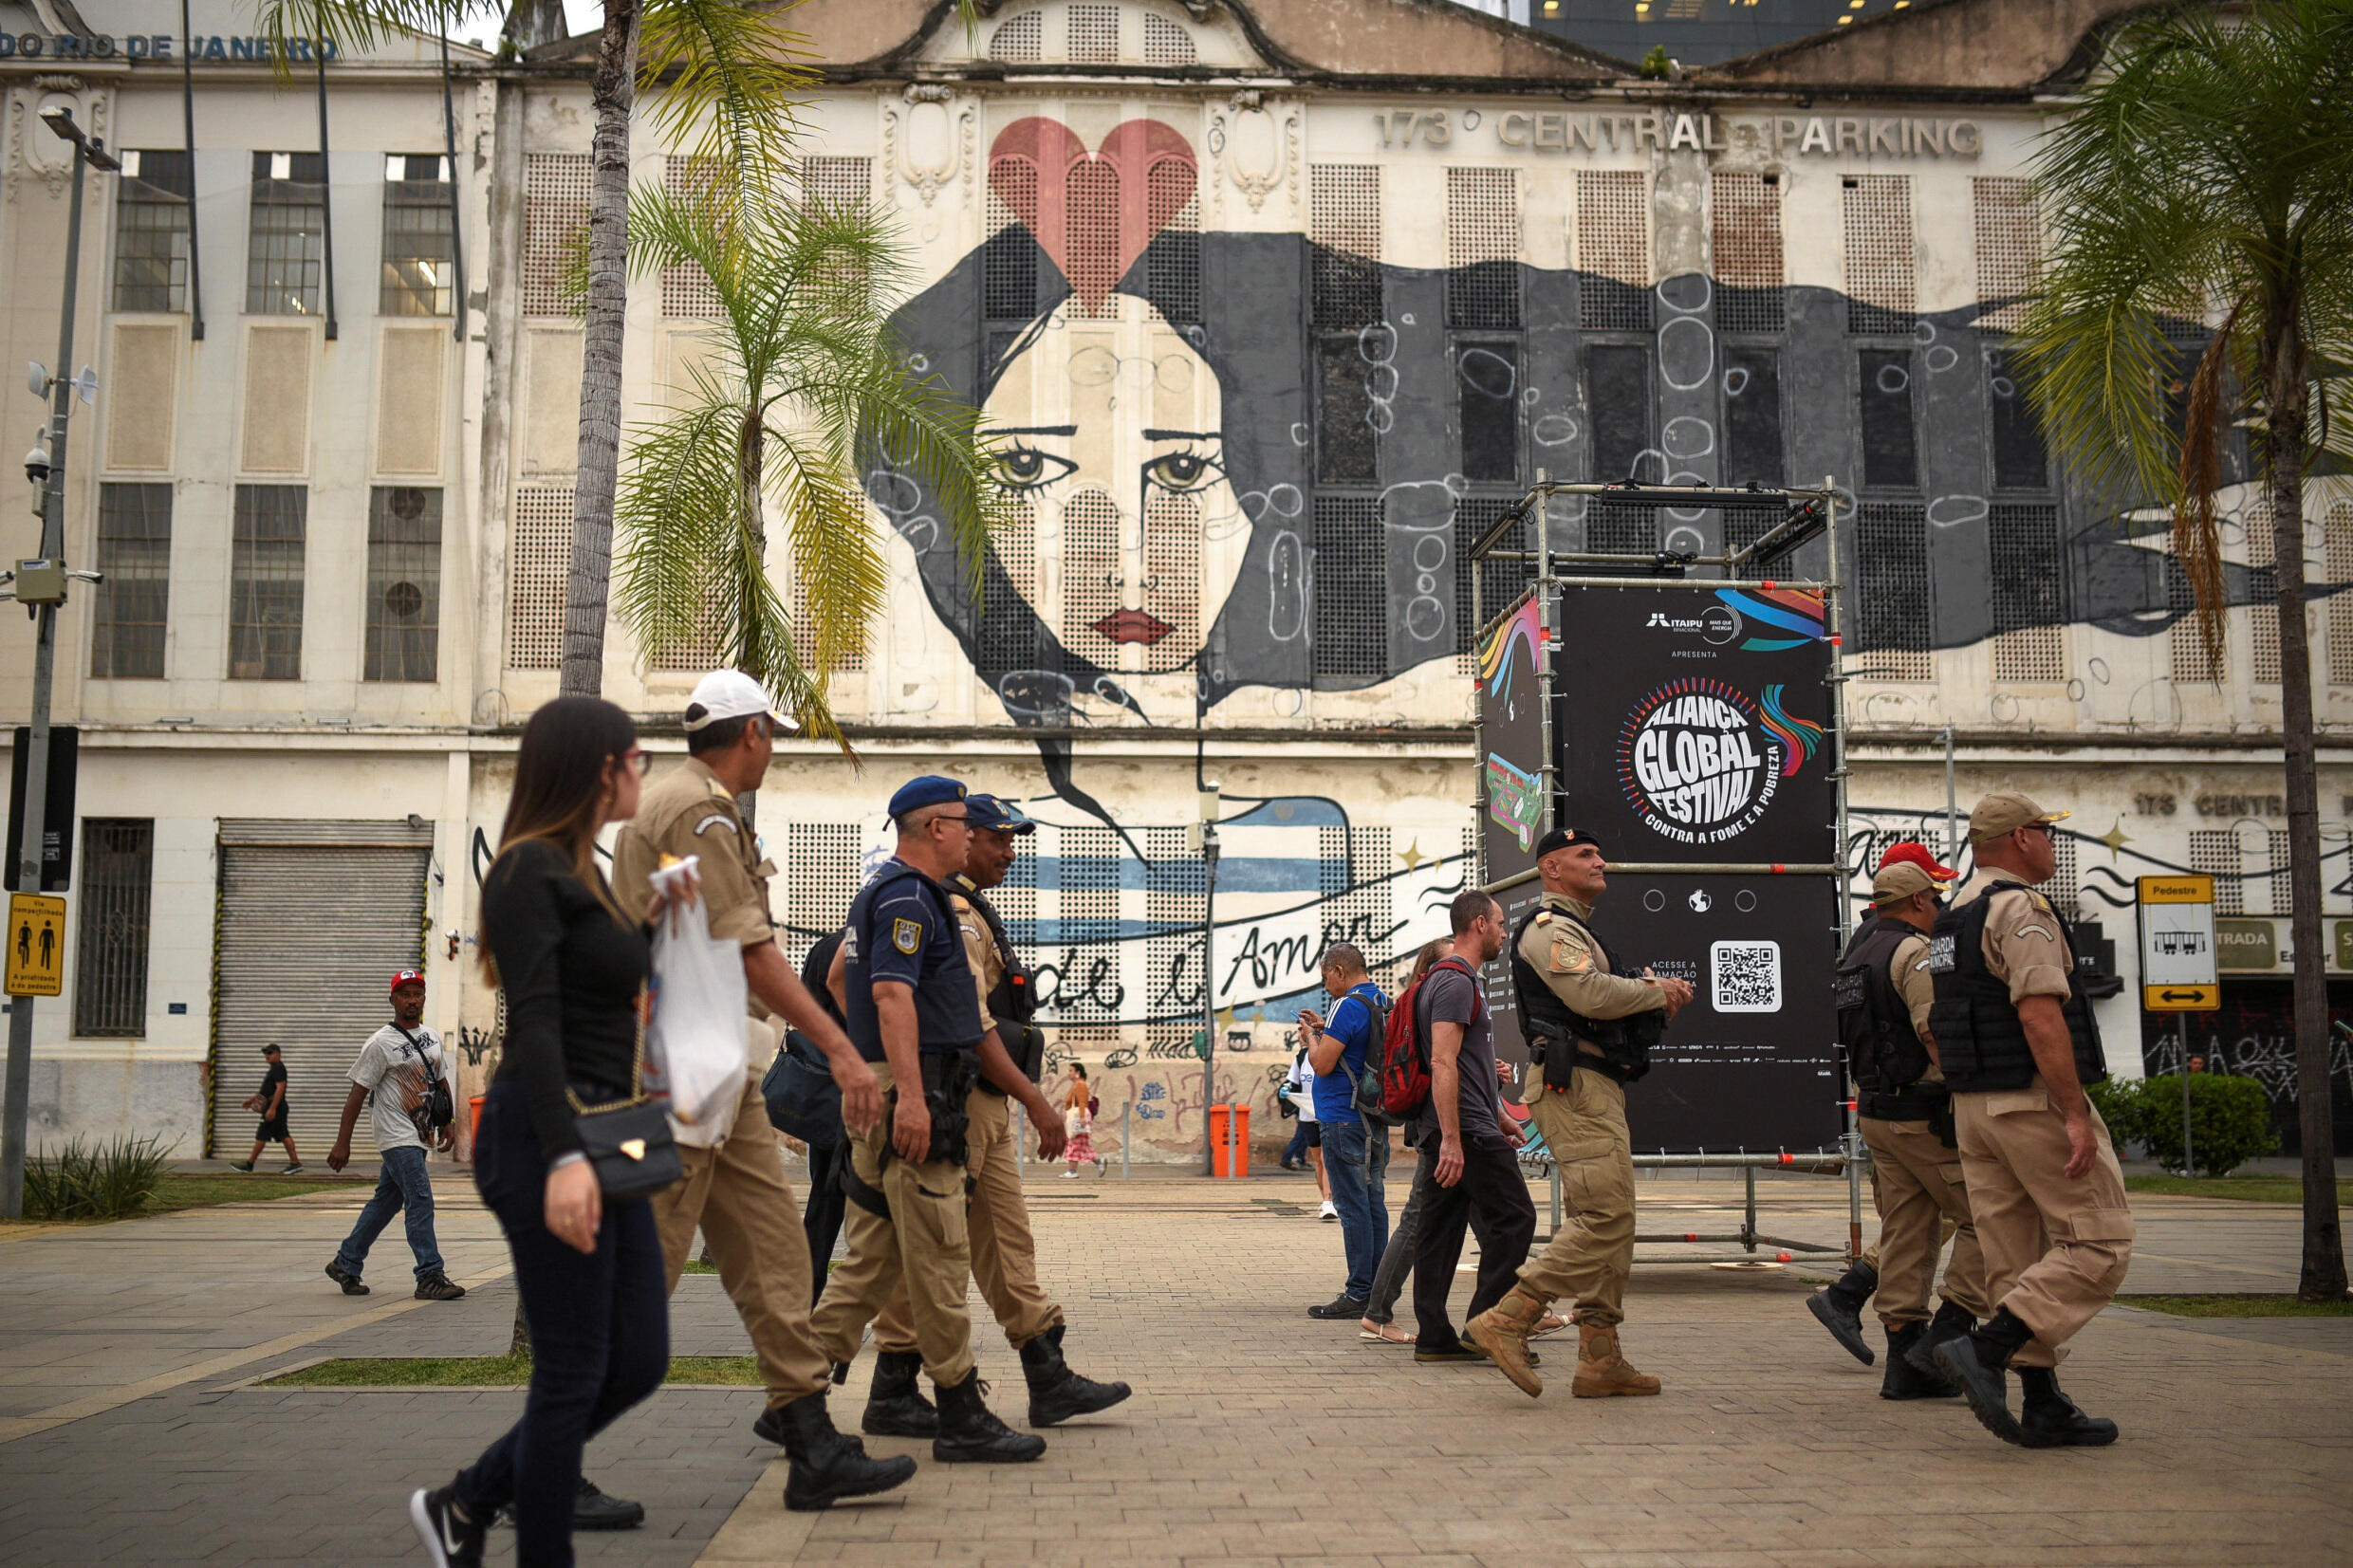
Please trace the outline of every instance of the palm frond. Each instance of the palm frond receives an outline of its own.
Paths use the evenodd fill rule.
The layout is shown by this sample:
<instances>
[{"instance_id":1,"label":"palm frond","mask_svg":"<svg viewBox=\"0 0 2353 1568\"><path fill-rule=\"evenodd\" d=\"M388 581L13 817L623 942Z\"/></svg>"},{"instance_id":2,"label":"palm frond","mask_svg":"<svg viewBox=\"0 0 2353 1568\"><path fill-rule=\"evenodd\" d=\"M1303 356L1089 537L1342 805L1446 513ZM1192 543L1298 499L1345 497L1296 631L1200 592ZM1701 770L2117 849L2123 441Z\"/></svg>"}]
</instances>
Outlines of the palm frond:
<instances>
[{"instance_id":1,"label":"palm frond","mask_svg":"<svg viewBox=\"0 0 2353 1568\"><path fill-rule=\"evenodd\" d=\"M799 137L798 104L817 78L802 37L777 25L778 9L728 0L650 0L644 10L639 40L639 80L656 88L649 115L667 145L694 157L714 160L728 175L714 185L715 198L729 205L756 200L776 185L784 155Z\"/></svg>"},{"instance_id":2,"label":"palm frond","mask_svg":"<svg viewBox=\"0 0 2353 1568\"><path fill-rule=\"evenodd\" d=\"M326 39L344 51L368 47L386 39L413 32L433 38L469 14L498 14L503 8L478 0L257 0L254 22L257 33L270 42L269 59L273 74L281 86L291 81L293 65L287 46L298 41L308 44Z\"/></svg>"}]
</instances>

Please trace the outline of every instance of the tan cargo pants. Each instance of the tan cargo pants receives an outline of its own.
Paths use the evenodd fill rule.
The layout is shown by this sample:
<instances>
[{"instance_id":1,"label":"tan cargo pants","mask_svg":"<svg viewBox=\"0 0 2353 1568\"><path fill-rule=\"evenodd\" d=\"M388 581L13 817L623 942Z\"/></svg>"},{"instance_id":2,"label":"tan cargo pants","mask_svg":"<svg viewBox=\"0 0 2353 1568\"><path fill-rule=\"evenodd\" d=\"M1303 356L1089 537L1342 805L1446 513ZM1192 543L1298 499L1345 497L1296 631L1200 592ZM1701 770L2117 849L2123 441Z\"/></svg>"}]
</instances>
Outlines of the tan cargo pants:
<instances>
[{"instance_id":1,"label":"tan cargo pants","mask_svg":"<svg viewBox=\"0 0 2353 1568\"><path fill-rule=\"evenodd\" d=\"M1064 1321L1062 1310L1044 1291L1038 1278L1035 1243L1022 1190L1007 1097L976 1088L967 1099L971 1124L967 1172L973 1184L968 1208L968 1228L973 1278L1015 1350ZM902 1285L876 1319L873 1337L879 1351L904 1353L917 1349L908 1295Z\"/></svg>"},{"instance_id":2,"label":"tan cargo pants","mask_svg":"<svg viewBox=\"0 0 2353 1568\"><path fill-rule=\"evenodd\" d=\"M853 1360L866 1328L902 1290L907 1301L914 1346L923 1356L924 1369L936 1385L959 1384L974 1368L966 1299L972 1264L963 1166L937 1159L915 1165L892 1153L886 1166L892 1117L887 1115L864 1134L849 1134L850 1171L887 1199L889 1218L877 1215L852 1197L845 1206L846 1258L832 1269L810 1323L826 1361ZM883 1095L889 1096L895 1080L887 1062L873 1063Z\"/></svg>"},{"instance_id":3,"label":"tan cargo pants","mask_svg":"<svg viewBox=\"0 0 2353 1568\"><path fill-rule=\"evenodd\" d=\"M1862 1118L1859 1127L1871 1153L1874 1199L1881 1228L1875 1247L1880 1280L1873 1305L1889 1332L1928 1318L1930 1295L1945 1233L1954 1236L1954 1249L1941 1292L1942 1298L1979 1319L1987 1317L1984 1259L1973 1227L1958 1151L1947 1149L1926 1123Z\"/></svg>"},{"instance_id":4,"label":"tan cargo pants","mask_svg":"<svg viewBox=\"0 0 2353 1568\"><path fill-rule=\"evenodd\" d=\"M1973 1218L1986 1264L1986 1296L1992 1309L2007 1308L2035 1331L2035 1337L2014 1355L2014 1366L2053 1367L2065 1353L2065 1344L2112 1300L2127 1272L2136 1227L2109 1133L2095 1107L2089 1113L2097 1146L2095 1162L2083 1177L2071 1180L2064 1173L2070 1151L2064 1118L2038 1076L2022 1091L1955 1095L1957 1132Z\"/></svg>"},{"instance_id":5,"label":"tan cargo pants","mask_svg":"<svg viewBox=\"0 0 2353 1568\"><path fill-rule=\"evenodd\" d=\"M771 1410L827 1388L830 1368L811 1331L807 1307L812 1292L811 1263L798 1206L783 1173L779 1145L756 1080L748 1084L729 1137L713 1149L679 1146L684 1178L652 1199L669 1288L674 1293L698 1225L753 1346Z\"/></svg>"},{"instance_id":6,"label":"tan cargo pants","mask_svg":"<svg viewBox=\"0 0 2353 1568\"><path fill-rule=\"evenodd\" d=\"M1547 1088L1534 1100L1530 1111L1559 1167L1564 1195L1564 1221L1542 1253L1530 1258L1519 1270L1519 1286L1547 1302L1565 1297L1575 1301L1579 1323L1613 1326L1622 1321L1624 1290L1630 1273L1636 1227L1634 1176L1622 1086L1598 1072L1581 1068L1573 1073L1567 1092Z\"/></svg>"}]
</instances>

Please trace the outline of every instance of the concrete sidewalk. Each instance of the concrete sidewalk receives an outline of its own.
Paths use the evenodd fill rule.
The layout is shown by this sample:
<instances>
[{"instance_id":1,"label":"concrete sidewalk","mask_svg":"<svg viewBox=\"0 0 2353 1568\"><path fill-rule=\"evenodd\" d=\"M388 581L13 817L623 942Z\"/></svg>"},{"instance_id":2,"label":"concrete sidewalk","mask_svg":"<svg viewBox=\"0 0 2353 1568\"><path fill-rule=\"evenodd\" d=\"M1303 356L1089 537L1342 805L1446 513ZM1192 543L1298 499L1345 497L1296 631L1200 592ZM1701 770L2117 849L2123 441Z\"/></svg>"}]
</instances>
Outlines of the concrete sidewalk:
<instances>
[{"instance_id":1,"label":"concrete sidewalk","mask_svg":"<svg viewBox=\"0 0 2353 1568\"><path fill-rule=\"evenodd\" d=\"M921 1445L873 1439L874 1450L917 1453L923 1469L899 1494L815 1516L783 1512L783 1465L750 1433L757 1392L666 1389L591 1448L590 1475L650 1506L647 1529L579 1541L584 1561L1271 1562L1573 1564L2344 1562L2353 1523L2353 1319L2195 1322L2119 1308L2087 1330L2065 1376L2084 1406L2125 1428L2108 1451L2030 1454L1998 1445L1954 1404L1891 1405L1805 1313L1797 1271L1640 1265L1629 1296L1628 1354L1668 1384L1658 1400L1576 1402L1560 1386L1531 1402L1486 1368L1431 1367L1304 1315L1340 1278L1338 1227L1316 1222L1306 1180L1061 1182L1038 1171L1030 1190L1047 1281L1068 1307L1073 1364L1136 1383L1137 1397L1097 1422L1052 1431L1045 1460L1020 1468L937 1467ZM322 1356L483 1354L505 1348L514 1306L502 1243L461 1182L439 1181L442 1246L467 1301L415 1304L397 1223L370 1261L376 1297L343 1299L318 1272L365 1194L338 1192L8 1239L0 1254L0 1563L417 1561L402 1511L408 1487L438 1483L520 1411L518 1392L259 1390L255 1378ZM2291 1289L2299 1224L2293 1208L2150 1199L2128 1290ZM673 1305L676 1354L741 1354L749 1347L714 1278L694 1276ZM1773 1181L1763 1193L1769 1229L1829 1243L1844 1235L1843 1185ZM1720 1229L1737 1185L1643 1179L1644 1230ZM1025 1407L1016 1361L991 1326L977 1338L995 1409L1017 1421ZM862 1357L836 1414L853 1429L869 1368ZM1565 1386L1574 1345L1548 1339L1547 1373Z\"/></svg>"}]
</instances>

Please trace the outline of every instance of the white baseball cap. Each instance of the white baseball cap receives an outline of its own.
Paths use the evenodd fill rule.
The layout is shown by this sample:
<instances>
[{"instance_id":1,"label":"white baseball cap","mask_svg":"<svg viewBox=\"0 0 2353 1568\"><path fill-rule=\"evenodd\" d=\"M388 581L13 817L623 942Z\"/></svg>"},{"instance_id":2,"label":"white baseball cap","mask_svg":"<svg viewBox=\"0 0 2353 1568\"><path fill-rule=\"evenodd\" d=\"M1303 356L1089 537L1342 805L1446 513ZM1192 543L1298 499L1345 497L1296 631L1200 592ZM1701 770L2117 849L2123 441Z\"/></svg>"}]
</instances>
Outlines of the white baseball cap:
<instances>
[{"instance_id":1,"label":"white baseball cap","mask_svg":"<svg viewBox=\"0 0 2353 1568\"><path fill-rule=\"evenodd\" d=\"M790 731L800 729L793 719L776 712L764 687L750 675L731 668L711 672L698 682L691 695L684 729L690 733L719 722L750 715L768 715L780 729Z\"/></svg>"}]
</instances>

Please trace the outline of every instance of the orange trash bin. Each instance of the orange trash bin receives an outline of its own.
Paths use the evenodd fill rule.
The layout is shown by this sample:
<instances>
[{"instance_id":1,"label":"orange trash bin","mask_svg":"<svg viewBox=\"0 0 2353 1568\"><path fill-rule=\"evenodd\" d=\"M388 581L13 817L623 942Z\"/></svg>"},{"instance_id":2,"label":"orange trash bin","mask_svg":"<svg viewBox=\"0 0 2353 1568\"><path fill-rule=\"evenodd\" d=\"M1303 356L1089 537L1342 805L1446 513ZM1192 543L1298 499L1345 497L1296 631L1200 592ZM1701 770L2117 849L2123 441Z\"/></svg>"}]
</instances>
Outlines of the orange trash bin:
<instances>
[{"instance_id":1,"label":"orange trash bin","mask_svg":"<svg viewBox=\"0 0 2353 1568\"><path fill-rule=\"evenodd\" d=\"M1249 1151L1248 1146L1250 1109L1248 1105L1214 1104L1209 1107L1210 1129L1213 1149L1212 1171L1214 1177L1247 1177L1249 1172Z\"/></svg>"}]
</instances>

